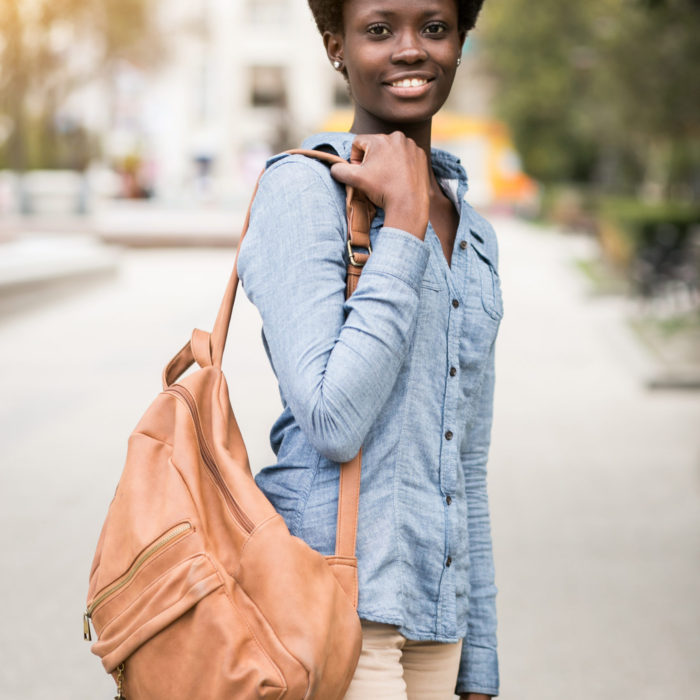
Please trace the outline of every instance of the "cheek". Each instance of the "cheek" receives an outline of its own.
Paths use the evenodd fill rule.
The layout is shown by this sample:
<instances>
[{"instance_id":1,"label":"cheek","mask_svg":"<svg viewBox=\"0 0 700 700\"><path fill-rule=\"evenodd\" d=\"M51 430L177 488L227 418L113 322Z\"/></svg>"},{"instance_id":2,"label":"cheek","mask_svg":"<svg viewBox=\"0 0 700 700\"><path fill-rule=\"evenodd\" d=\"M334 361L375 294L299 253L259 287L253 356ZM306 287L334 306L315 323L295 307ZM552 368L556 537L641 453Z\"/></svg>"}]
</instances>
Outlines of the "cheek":
<instances>
[{"instance_id":1,"label":"cheek","mask_svg":"<svg viewBox=\"0 0 700 700\"><path fill-rule=\"evenodd\" d=\"M377 70L372 67L373 66L365 61L361 63L356 62L349 65L347 69L347 76L350 84L351 92L354 94L366 93L372 91L376 91L380 86L380 81Z\"/></svg>"}]
</instances>

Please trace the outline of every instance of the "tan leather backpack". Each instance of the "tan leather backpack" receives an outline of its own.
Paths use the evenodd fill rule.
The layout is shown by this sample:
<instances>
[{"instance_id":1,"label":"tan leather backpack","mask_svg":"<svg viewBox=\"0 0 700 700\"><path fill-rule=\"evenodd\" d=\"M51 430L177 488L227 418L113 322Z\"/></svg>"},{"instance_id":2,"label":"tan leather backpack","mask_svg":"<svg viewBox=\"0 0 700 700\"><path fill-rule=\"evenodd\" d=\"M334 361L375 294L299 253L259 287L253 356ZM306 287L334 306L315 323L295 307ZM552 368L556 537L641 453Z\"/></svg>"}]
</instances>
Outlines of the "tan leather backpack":
<instances>
[{"instance_id":1,"label":"tan leather backpack","mask_svg":"<svg viewBox=\"0 0 700 700\"><path fill-rule=\"evenodd\" d=\"M211 334L197 329L163 371L163 389L130 435L126 463L100 536L90 576L84 636L91 640L90 619L98 638L91 648L118 683L118 697L130 700L246 700L254 698L341 700L351 680L361 649L361 627L356 611L358 591L355 545L360 483L361 453L341 468L335 556L324 557L292 534L253 480L245 447L231 405L221 363L238 282L236 261ZM349 251L348 295L353 292L368 253L355 252L354 247L369 249L369 228L374 208L363 196L348 187L347 202ZM329 163L342 162L339 157L315 151L292 150ZM175 382L196 361L200 368ZM241 237L248 228L250 206Z\"/></svg>"}]
</instances>

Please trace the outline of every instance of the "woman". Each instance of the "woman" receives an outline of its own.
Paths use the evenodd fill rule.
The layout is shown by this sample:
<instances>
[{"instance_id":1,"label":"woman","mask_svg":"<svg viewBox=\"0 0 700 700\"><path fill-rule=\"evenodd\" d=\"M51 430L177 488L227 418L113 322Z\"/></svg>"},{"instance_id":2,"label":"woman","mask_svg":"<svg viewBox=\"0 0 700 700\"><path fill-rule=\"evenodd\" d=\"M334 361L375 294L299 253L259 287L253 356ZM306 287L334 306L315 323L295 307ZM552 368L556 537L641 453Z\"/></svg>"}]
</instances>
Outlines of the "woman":
<instances>
[{"instance_id":1,"label":"woman","mask_svg":"<svg viewBox=\"0 0 700 700\"><path fill-rule=\"evenodd\" d=\"M492 415L494 344L502 311L496 241L492 228L462 200L467 188L465 172L455 157L431 147L431 120L450 92L467 31L472 28L483 0L309 0L330 61L346 77L356 110L350 133L320 133L305 140L303 147L336 152L354 164L328 166L300 155L271 158L252 209L250 225L239 259L239 273L247 293L262 315L264 344L278 381L284 410L270 432L278 463L259 472L258 482L294 533L325 555L334 549L339 467L363 448L362 479L357 545L360 587L358 611L363 624L363 653L346 698L353 700L446 700L456 694L474 700L498 694L494 577L486 483L486 465ZM371 230L372 252L352 298L344 300L347 255L344 201L346 183L360 188L378 208Z\"/></svg>"}]
</instances>

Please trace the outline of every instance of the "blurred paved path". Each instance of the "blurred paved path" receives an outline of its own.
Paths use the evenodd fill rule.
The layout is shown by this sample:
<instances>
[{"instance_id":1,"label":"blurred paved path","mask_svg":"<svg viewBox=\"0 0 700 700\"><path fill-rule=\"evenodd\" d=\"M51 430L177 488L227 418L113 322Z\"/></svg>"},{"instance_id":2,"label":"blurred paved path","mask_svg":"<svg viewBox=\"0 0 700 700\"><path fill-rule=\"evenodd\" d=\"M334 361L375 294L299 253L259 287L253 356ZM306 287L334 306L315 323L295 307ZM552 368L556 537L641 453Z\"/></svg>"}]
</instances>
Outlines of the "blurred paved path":
<instances>
[{"instance_id":1,"label":"blurred paved path","mask_svg":"<svg viewBox=\"0 0 700 700\"><path fill-rule=\"evenodd\" d=\"M571 262L581 243L505 219L498 221L506 311L499 344L497 401L490 480L499 598L503 700L629 700L694 696L700 677L700 394L650 393L642 388L649 362L625 330L618 301L590 299ZM184 342L193 326L210 328L233 256L223 250L126 251L118 275L24 312L0 317L0 434L0 542L4 563L0 592L0 700L92 700L114 696L114 687L82 640L81 620L90 564L100 526L122 466L128 434L158 389L161 367ZM238 305L225 362L234 404L255 466L270 461L266 430L279 405L274 382L263 357L256 312L247 304Z\"/></svg>"}]
</instances>

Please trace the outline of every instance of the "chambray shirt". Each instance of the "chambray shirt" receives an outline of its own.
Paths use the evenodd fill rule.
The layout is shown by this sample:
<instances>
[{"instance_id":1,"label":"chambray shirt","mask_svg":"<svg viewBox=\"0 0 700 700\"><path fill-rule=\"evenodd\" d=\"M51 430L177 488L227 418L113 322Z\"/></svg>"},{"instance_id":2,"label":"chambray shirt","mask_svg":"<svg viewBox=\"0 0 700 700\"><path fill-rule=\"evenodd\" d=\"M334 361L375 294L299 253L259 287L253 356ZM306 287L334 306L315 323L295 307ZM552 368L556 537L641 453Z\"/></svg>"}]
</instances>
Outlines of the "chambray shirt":
<instances>
[{"instance_id":1,"label":"chambray shirt","mask_svg":"<svg viewBox=\"0 0 700 700\"><path fill-rule=\"evenodd\" d=\"M333 180L327 165L300 155L270 158L252 208L249 229L241 246L238 267L245 291L262 316L264 345L278 381L284 410L271 429L271 443L278 462L260 471L256 481L285 520L291 532L325 555L334 552L340 462L349 460L363 447L357 550L359 574L359 614L362 619L394 625L410 640L464 641L456 692L498 693L495 588L486 479L494 384L494 345L503 309L497 265L497 244L493 228L464 201L468 181L458 158L433 148L432 165L440 184L459 210L459 223L450 268L431 225L423 241L404 231L383 225L384 212L379 209L371 227L372 254L350 299L345 299L347 256L344 187ZM322 133L305 140L303 147L331 150L349 159L352 133Z\"/></svg>"}]
</instances>

